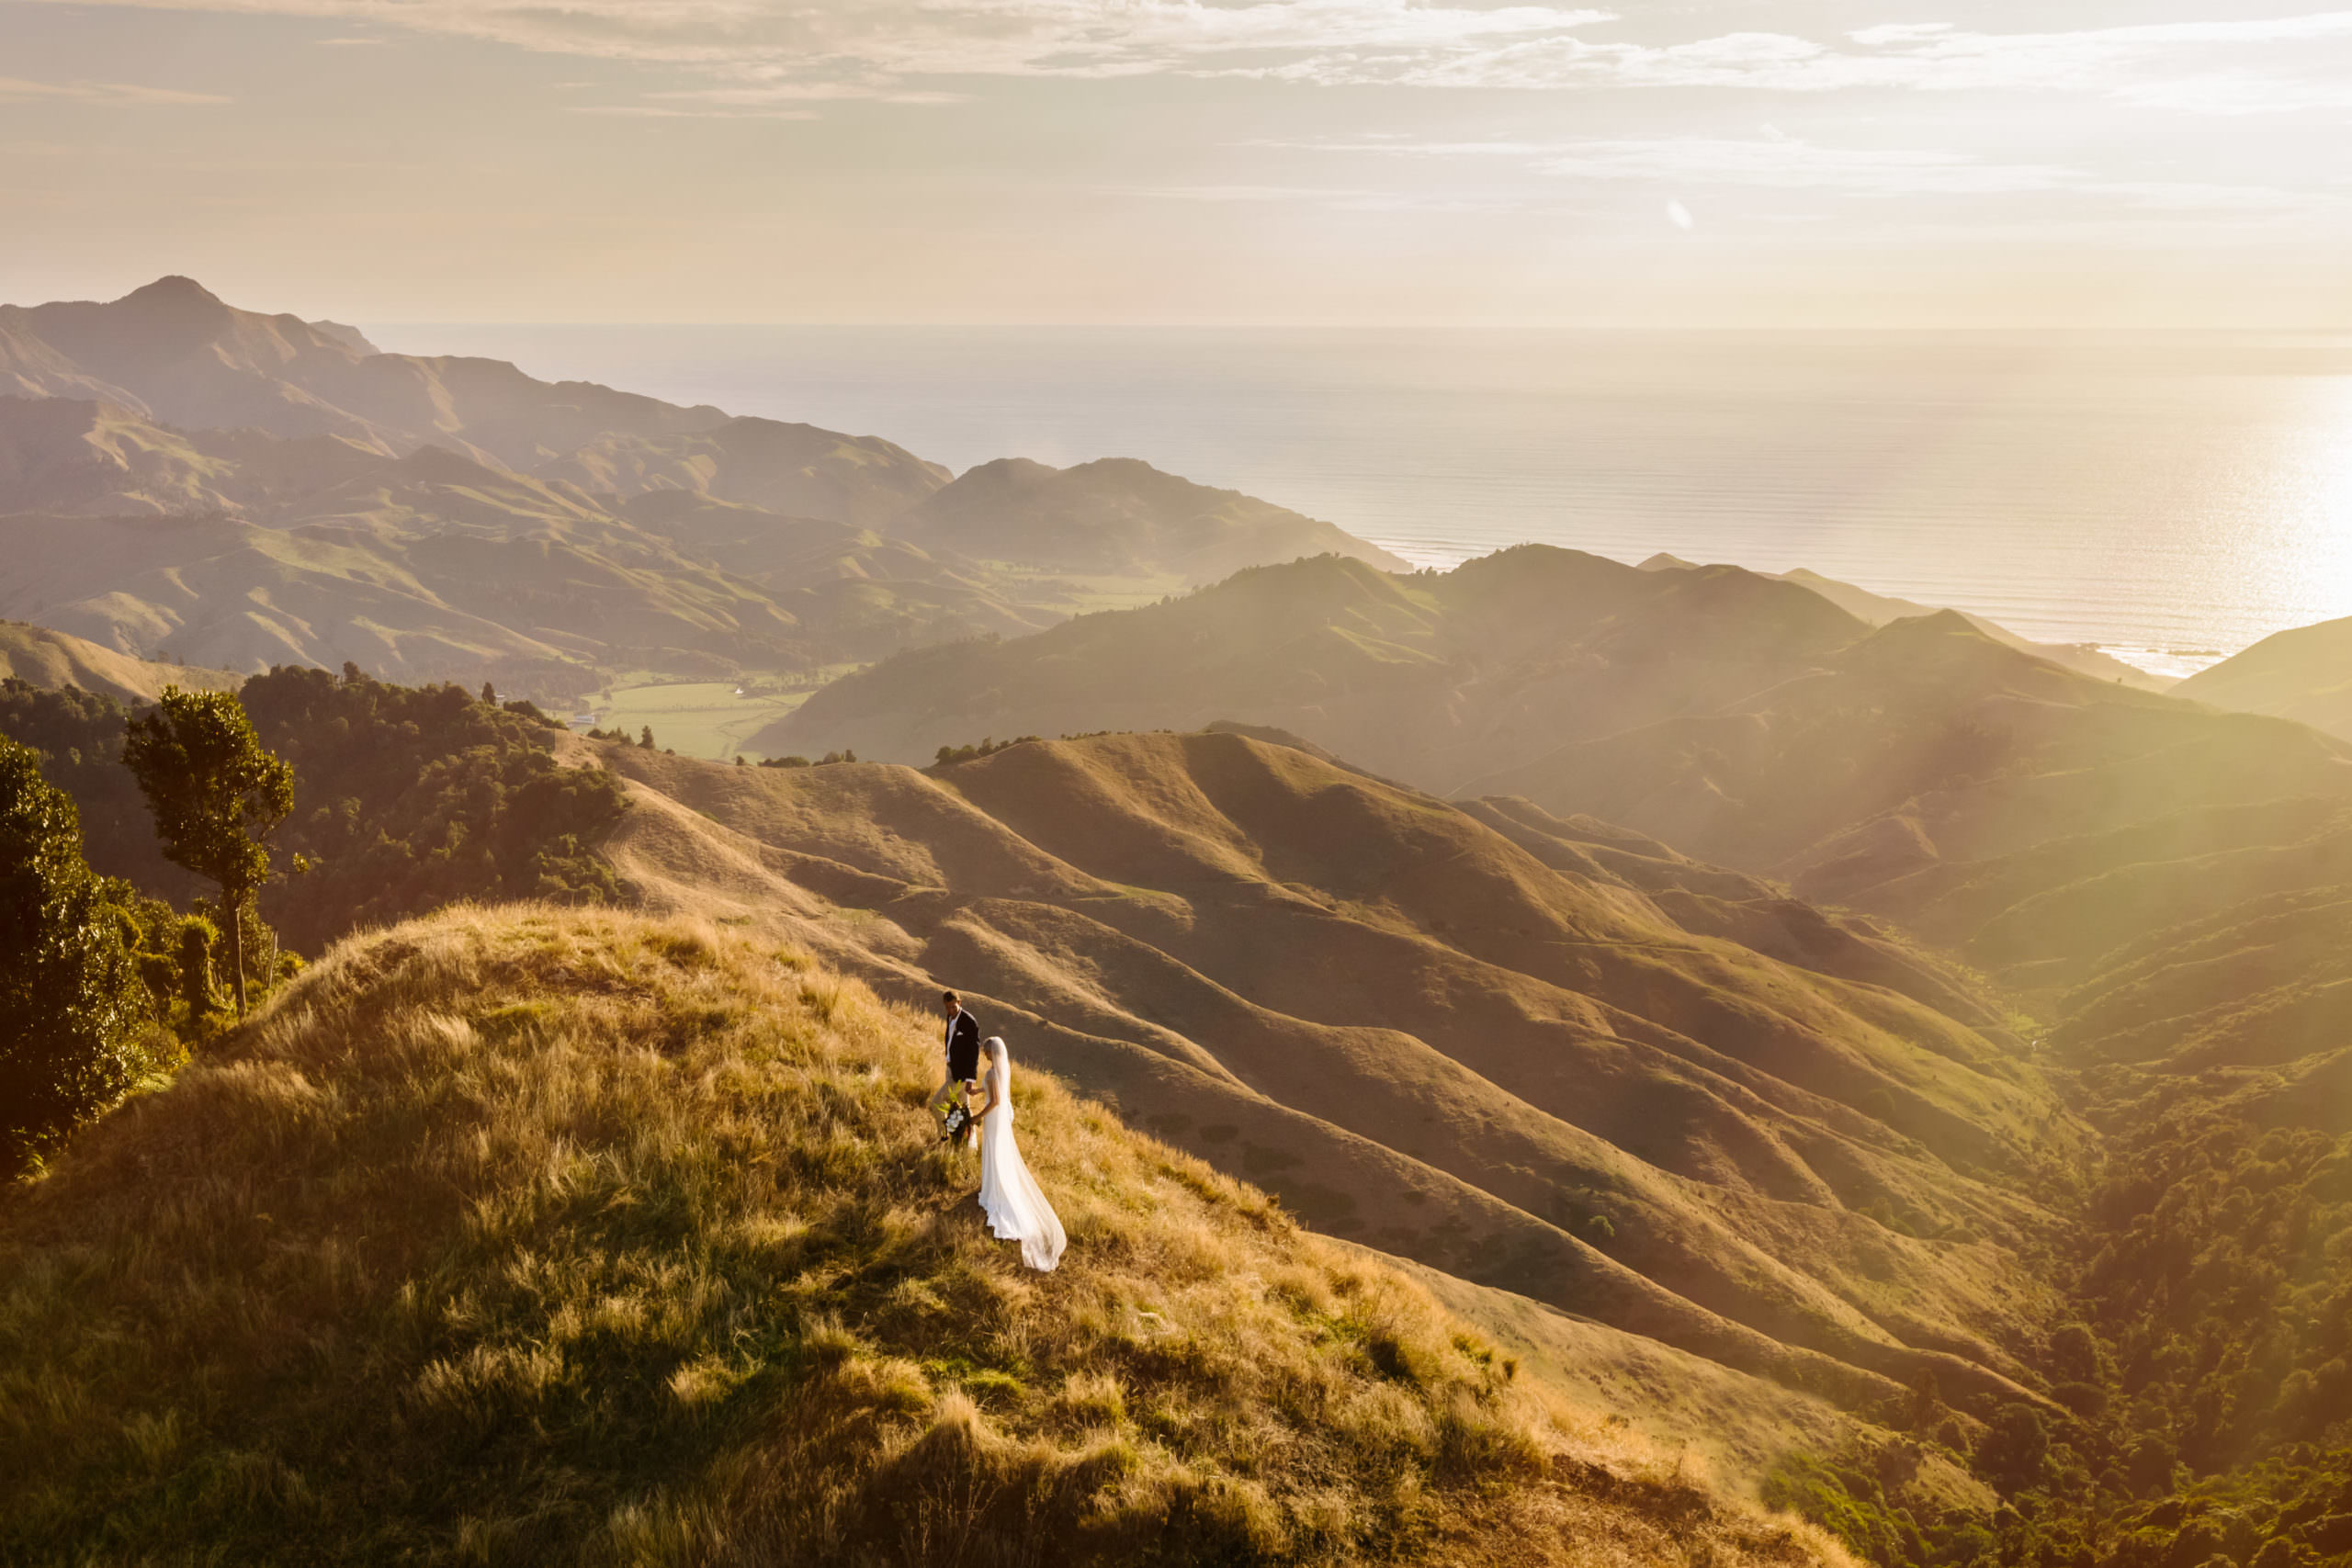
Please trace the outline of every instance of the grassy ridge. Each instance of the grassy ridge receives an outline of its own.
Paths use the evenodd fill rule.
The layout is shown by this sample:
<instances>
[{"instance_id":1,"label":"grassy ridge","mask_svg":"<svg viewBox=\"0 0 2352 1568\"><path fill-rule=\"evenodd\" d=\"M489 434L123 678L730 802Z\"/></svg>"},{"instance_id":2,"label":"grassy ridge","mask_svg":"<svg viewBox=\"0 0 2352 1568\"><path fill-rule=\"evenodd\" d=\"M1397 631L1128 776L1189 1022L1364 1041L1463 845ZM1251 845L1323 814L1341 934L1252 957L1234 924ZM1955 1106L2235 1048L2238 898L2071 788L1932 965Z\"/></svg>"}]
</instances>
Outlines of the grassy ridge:
<instances>
[{"instance_id":1,"label":"grassy ridge","mask_svg":"<svg viewBox=\"0 0 2352 1568\"><path fill-rule=\"evenodd\" d=\"M0 1559L32 1562L212 1556L243 1562L431 1560L869 1562L1430 1561L1836 1561L1810 1531L1742 1510L1653 1465L1516 1371L1394 1272L1302 1235L1260 1195L1123 1128L1041 1074L1023 1077L1022 1135L1072 1235L1063 1269L1036 1277L978 1227L970 1161L929 1141L918 1107L933 1068L931 1028L796 954L707 926L529 907L454 912L345 943L213 1056L95 1127L48 1179L0 1206Z\"/></svg>"}]
</instances>

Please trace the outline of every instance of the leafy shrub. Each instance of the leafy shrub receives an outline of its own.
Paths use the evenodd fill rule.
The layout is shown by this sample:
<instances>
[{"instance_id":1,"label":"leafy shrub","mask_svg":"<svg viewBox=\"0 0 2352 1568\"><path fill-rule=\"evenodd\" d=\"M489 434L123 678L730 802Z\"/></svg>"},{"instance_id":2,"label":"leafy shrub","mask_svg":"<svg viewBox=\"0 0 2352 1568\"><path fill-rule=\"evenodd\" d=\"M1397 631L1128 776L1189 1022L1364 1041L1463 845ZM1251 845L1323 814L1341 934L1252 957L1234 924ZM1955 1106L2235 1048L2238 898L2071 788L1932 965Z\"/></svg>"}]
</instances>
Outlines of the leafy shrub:
<instances>
[{"instance_id":1,"label":"leafy shrub","mask_svg":"<svg viewBox=\"0 0 2352 1568\"><path fill-rule=\"evenodd\" d=\"M76 810L69 795L42 778L35 753L22 745L0 739L0 1168L12 1170L127 1089L145 1065L137 1037L151 1017L150 1005L115 908L128 890L95 876L83 857Z\"/></svg>"},{"instance_id":2,"label":"leafy shrub","mask_svg":"<svg viewBox=\"0 0 2352 1568\"><path fill-rule=\"evenodd\" d=\"M1019 745L1042 740L1042 736L1025 735L1001 741L986 737L979 742L958 747L943 745L936 750L934 766L944 767L985 758Z\"/></svg>"}]
</instances>

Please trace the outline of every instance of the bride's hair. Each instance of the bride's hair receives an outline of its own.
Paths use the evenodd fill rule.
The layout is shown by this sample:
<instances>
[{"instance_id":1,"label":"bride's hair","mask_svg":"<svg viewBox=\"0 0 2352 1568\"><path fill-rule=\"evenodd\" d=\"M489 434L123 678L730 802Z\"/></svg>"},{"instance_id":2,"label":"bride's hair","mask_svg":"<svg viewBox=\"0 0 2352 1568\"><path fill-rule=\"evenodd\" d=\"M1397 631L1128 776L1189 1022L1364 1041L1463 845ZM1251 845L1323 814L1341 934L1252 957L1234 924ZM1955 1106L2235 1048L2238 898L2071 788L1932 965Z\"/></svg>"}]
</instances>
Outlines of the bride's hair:
<instances>
[{"instance_id":1,"label":"bride's hair","mask_svg":"<svg viewBox=\"0 0 2352 1568\"><path fill-rule=\"evenodd\" d=\"M992 1059L1001 1059L1006 1052L1005 1043L1001 1037L990 1036L983 1042L983 1053Z\"/></svg>"}]
</instances>

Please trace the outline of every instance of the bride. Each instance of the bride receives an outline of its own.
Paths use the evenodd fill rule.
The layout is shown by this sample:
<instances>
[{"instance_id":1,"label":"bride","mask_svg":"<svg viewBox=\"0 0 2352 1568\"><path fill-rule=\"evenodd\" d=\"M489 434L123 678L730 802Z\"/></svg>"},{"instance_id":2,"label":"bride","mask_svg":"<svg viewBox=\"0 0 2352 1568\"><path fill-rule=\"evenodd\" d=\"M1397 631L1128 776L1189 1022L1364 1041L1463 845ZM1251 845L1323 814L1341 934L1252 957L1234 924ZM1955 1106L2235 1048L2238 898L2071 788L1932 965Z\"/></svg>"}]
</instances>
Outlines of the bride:
<instances>
[{"instance_id":1,"label":"bride","mask_svg":"<svg viewBox=\"0 0 2352 1568\"><path fill-rule=\"evenodd\" d=\"M985 1076L986 1097L978 1119L981 1139L981 1185L978 1201L997 1239L1020 1241L1024 1263L1035 1269L1050 1272L1057 1265L1067 1245L1063 1227L1023 1159L1012 1129L1013 1111L1011 1096L1012 1071L1008 1047L1000 1036L984 1041L983 1051L989 1064Z\"/></svg>"}]
</instances>

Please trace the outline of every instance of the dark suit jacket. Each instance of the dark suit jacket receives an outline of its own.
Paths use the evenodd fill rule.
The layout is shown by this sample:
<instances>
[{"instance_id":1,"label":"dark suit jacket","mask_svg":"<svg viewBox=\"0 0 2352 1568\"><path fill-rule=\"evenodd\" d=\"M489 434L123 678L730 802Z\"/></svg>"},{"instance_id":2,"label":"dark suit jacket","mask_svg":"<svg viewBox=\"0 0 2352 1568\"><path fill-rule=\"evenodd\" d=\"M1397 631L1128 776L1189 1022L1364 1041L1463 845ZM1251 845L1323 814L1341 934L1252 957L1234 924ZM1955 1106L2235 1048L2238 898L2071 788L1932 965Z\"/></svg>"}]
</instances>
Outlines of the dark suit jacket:
<instances>
[{"instance_id":1,"label":"dark suit jacket","mask_svg":"<svg viewBox=\"0 0 2352 1568\"><path fill-rule=\"evenodd\" d=\"M960 1081L977 1079L979 1068L980 1033L976 1019L967 1010L957 1012L947 1038L947 1060L950 1077Z\"/></svg>"}]
</instances>

